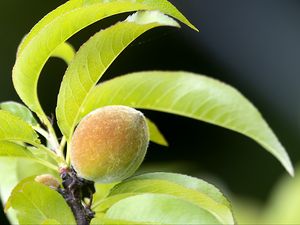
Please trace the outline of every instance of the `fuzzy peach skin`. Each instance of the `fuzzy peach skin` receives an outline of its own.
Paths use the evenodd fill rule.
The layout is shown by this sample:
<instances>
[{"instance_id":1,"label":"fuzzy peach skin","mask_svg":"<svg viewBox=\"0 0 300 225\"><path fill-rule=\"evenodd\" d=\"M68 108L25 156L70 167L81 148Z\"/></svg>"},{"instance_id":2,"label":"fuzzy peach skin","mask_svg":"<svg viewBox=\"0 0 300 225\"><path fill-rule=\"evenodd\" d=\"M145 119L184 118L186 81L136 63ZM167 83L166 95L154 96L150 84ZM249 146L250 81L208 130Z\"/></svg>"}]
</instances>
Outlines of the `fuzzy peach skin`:
<instances>
[{"instance_id":1,"label":"fuzzy peach skin","mask_svg":"<svg viewBox=\"0 0 300 225\"><path fill-rule=\"evenodd\" d=\"M71 163L74 168L80 177L100 183L108 183L117 182L125 179L132 175L138 168L144 159L147 149L149 141L149 133L145 118L141 112L126 106L106 106L95 110L82 119L74 133L71 142Z\"/></svg>"}]
</instances>

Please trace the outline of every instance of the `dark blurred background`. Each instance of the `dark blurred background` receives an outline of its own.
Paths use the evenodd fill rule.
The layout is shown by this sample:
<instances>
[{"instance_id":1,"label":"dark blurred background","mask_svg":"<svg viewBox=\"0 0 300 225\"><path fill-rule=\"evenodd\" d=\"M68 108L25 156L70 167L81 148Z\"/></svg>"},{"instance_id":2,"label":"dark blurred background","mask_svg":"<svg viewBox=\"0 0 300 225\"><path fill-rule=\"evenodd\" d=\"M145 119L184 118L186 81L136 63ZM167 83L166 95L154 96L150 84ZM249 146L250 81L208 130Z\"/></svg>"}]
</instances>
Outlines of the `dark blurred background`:
<instances>
[{"instance_id":1,"label":"dark blurred background","mask_svg":"<svg viewBox=\"0 0 300 225\"><path fill-rule=\"evenodd\" d=\"M300 118L300 105L299 101L300 91L300 2L296 0L188 0L171 0L201 31L197 33L184 26L181 30L164 28L149 32L130 46L117 60L105 75L105 79L125 73L135 71L156 69L169 70L185 70L205 74L228 83L237 88L257 106L286 148L294 164L300 160L299 146ZM155 163L156 170L165 169L164 162L169 170L178 171L201 177L216 183L229 193L246 196L264 202L267 198L275 182L285 172L277 160L251 140L236 133L198 121L155 112L145 111L146 115L155 121L170 143L170 148L160 147L152 143L145 164L148 169ZM0 101L11 100L19 101L11 83L11 71L14 63L17 46L22 38L39 19L65 1L53 0L49 1L19 0L1 1L0 24L1 31L0 42ZM63 62L57 59L50 59L42 72L39 90L41 101L48 114L54 113L56 96L61 78L66 66ZM77 48L99 29L123 17L119 16L91 26L73 37L70 42Z\"/></svg>"}]
</instances>

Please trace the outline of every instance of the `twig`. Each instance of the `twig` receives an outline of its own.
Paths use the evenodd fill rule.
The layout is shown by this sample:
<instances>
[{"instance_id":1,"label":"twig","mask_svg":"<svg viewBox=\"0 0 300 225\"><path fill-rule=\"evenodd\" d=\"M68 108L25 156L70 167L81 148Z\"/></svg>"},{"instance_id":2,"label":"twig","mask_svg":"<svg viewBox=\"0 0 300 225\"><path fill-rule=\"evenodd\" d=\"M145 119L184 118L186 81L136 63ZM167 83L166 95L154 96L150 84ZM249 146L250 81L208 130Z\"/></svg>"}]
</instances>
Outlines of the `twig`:
<instances>
[{"instance_id":1,"label":"twig","mask_svg":"<svg viewBox=\"0 0 300 225\"><path fill-rule=\"evenodd\" d=\"M71 209L76 219L77 225L89 225L92 218L94 218L94 213L90 208L92 201L92 197L95 192L94 182L83 179L78 177L74 169L67 168L63 168L60 173L61 173L62 182L63 188L59 188L58 191L64 198ZM89 204L83 204L85 198L89 198Z\"/></svg>"}]
</instances>

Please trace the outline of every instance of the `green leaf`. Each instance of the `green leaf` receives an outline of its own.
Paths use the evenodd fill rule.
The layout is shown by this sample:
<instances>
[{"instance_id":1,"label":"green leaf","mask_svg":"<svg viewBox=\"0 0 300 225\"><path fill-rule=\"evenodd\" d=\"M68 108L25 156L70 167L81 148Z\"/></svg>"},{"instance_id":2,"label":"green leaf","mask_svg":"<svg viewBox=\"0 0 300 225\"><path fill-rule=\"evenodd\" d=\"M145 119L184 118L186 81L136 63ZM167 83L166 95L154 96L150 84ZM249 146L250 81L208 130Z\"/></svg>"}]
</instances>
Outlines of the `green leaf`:
<instances>
[{"instance_id":1,"label":"green leaf","mask_svg":"<svg viewBox=\"0 0 300 225\"><path fill-rule=\"evenodd\" d=\"M68 65L74 57L75 55L75 50L72 45L66 42L65 42L61 44L52 52L51 57L55 57L63 59Z\"/></svg>"},{"instance_id":2,"label":"green leaf","mask_svg":"<svg viewBox=\"0 0 300 225\"><path fill-rule=\"evenodd\" d=\"M16 141L25 142L30 144L35 145L39 144L38 136L30 125L23 120L19 117L14 115L9 112L2 110L0 110L0 141Z\"/></svg>"},{"instance_id":3,"label":"green leaf","mask_svg":"<svg viewBox=\"0 0 300 225\"><path fill-rule=\"evenodd\" d=\"M11 203L16 193L22 190L23 185L29 182L34 182L35 176L29 176L31 177L27 177L23 179L15 185L15 186L12 190L10 195L5 205L4 211L6 212L7 211L10 209L11 209L12 205Z\"/></svg>"},{"instance_id":4,"label":"green leaf","mask_svg":"<svg viewBox=\"0 0 300 225\"><path fill-rule=\"evenodd\" d=\"M38 125L38 123L29 109L25 106L19 103L11 101L6 101L8 102L4 102L0 103L0 109L7 111L13 114L18 117L19 117L32 126L34 126Z\"/></svg>"},{"instance_id":5,"label":"green leaf","mask_svg":"<svg viewBox=\"0 0 300 225\"><path fill-rule=\"evenodd\" d=\"M124 220L116 220L105 218L105 215L103 214L99 217L98 213L97 215L96 213L96 217L92 219L91 224L92 225L150 225L149 223L145 223L139 222L137 223L132 221Z\"/></svg>"},{"instance_id":6,"label":"green leaf","mask_svg":"<svg viewBox=\"0 0 300 225\"><path fill-rule=\"evenodd\" d=\"M5 203L10 195L13 188L23 179L27 177L34 176L42 174L51 174L58 177L58 172L48 168L39 163L35 161L21 158L0 157L0 194L1 200ZM15 210L11 209L6 213L12 225L13 224L17 224L17 220ZM47 158L43 158L41 159L47 160Z\"/></svg>"},{"instance_id":7,"label":"green leaf","mask_svg":"<svg viewBox=\"0 0 300 225\"><path fill-rule=\"evenodd\" d=\"M97 86L89 96L82 111L83 116L95 109L107 105L115 105L119 104L134 107L171 113L203 121L236 131L253 139L262 146L279 160L290 174L293 175L293 167L286 151L259 112L242 94L232 87L223 83L208 77L185 72L164 72L155 71L151 72L143 72L127 75L108 81Z\"/></svg>"},{"instance_id":8,"label":"green leaf","mask_svg":"<svg viewBox=\"0 0 300 225\"><path fill-rule=\"evenodd\" d=\"M15 210L13 210L12 207L7 213L6 211L5 215L10 223L10 224L14 225L17 224L15 225L19 224L18 221L18 220L16 216Z\"/></svg>"},{"instance_id":9,"label":"green leaf","mask_svg":"<svg viewBox=\"0 0 300 225\"><path fill-rule=\"evenodd\" d=\"M89 16L87 18L83 17L85 21L77 21L78 18L72 18L73 20L81 23L81 29L89 24L101 19L115 14L132 11L139 10L159 10L164 13L169 15L179 20L195 30L198 29L190 23L172 4L165 0L160 0L160 2L153 2L153 0L139 0L135 1L125 0L112 0L108 1L100 0L73 0L67 2L56 9L49 13L36 24L30 32L29 34L24 37L24 39L20 45L18 51L19 56L31 40L50 24L55 23L60 24L61 20L59 21L60 23L56 22L55 20L62 16L66 16L67 13L76 13L79 17L81 14ZM103 14L104 10L105 11L112 14ZM71 12L75 10L80 12Z\"/></svg>"},{"instance_id":10,"label":"green leaf","mask_svg":"<svg viewBox=\"0 0 300 225\"><path fill-rule=\"evenodd\" d=\"M166 140L163 135L158 128L155 123L154 123L150 120L146 118L146 120L149 130L150 136L150 140L156 143L164 146L168 146L168 142Z\"/></svg>"},{"instance_id":11,"label":"green leaf","mask_svg":"<svg viewBox=\"0 0 300 225\"><path fill-rule=\"evenodd\" d=\"M24 182L17 186L13 192L11 198L11 204L13 209L16 210L18 219L21 224L41 224L48 220L55 220L62 224L74 224L76 223L71 210L61 195L57 192L44 185L38 183L33 181L27 181L29 182Z\"/></svg>"},{"instance_id":12,"label":"green leaf","mask_svg":"<svg viewBox=\"0 0 300 225\"><path fill-rule=\"evenodd\" d=\"M116 14L138 10L159 10L164 13L172 16L185 23L192 28L197 29L171 4L165 0L156 1L150 0L113 0L109 1L97 0L73 0L67 2L50 13L41 20L30 32L23 40L19 47L16 62L13 71L13 80L14 86L19 96L28 107L38 115L42 122L48 124L48 120L42 109L37 96L37 85L41 70L55 49L77 32L91 24L105 18Z\"/></svg>"},{"instance_id":13,"label":"green leaf","mask_svg":"<svg viewBox=\"0 0 300 225\"><path fill-rule=\"evenodd\" d=\"M34 158L34 155L25 147L18 144L6 141L0 141L0 157L10 157L21 158L25 158L29 159Z\"/></svg>"},{"instance_id":14,"label":"green leaf","mask_svg":"<svg viewBox=\"0 0 300 225\"><path fill-rule=\"evenodd\" d=\"M102 213L106 211L113 205L117 202L128 197L136 195L140 193L136 193L130 192L132 193L126 193L118 194L111 196L107 196L107 197L94 202L92 206L92 208L98 215L98 213Z\"/></svg>"},{"instance_id":15,"label":"green leaf","mask_svg":"<svg viewBox=\"0 0 300 225\"><path fill-rule=\"evenodd\" d=\"M118 202L111 207L106 213L106 217L112 219L127 220L137 222L142 222L162 224L220 224L216 218L208 212L197 206L187 201L177 198L173 196L161 194L143 194L140 195L129 197Z\"/></svg>"},{"instance_id":16,"label":"green leaf","mask_svg":"<svg viewBox=\"0 0 300 225\"><path fill-rule=\"evenodd\" d=\"M3 202L6 202L13 188L23 179L30 176L34 176L42 174L51 174L55 176L59 176L57 171L55 171L35 161L27 159L28 158L18 158L0 157L0 192L1 198Z\"/></svg>"},{"instance_id":17,"label":"green leaf","mask_svg":"<svg viewBox=\"0 0 300 225\"><path fill-rule=\"evenodd\" d=\"M94 195L93 196L92 208L94 207L104 200L109 194L111 190L117 183L111 183L107 184L95 183L95 187L96 191Z\"/></svg>"},{"instance_id":18,"label":"green leaf","mask_svg":"<svg viewBox=\"0 0 300 225\"><path fill-rule=\"evenodd\" d=\"M40 224L43 225L60 225L62 224L57 221L58 220L51 219L47 219L45 220Z\"/></svg>"},{"instance_id":19,"label":"green leaf","mask_svg":"<svg viewBox=\"0 0 300 225\"><path fill-rule=\"evenodd\" d=\"M46 160L40 157L39 151L42 151L38 149L30 149L15 143L10 142L6 141L0 141L0 157L5 157L16 158L21 158L29 160L32 160L45 166L55 171L58 171L58 165L49 162L49 160Z\"/></svg>"},{"instance_id":20,"label":"green leaf","mask_svg":"<svg viewBox=\"0 0 300 225\"><path fill-rule=\"evenodd\" d=\"M50 156L59 164L64 164L64 160L60 157L55 154L54 152L42 145L41 145L37 134L30 125L19 117L14 115L9 112L2 110L0 110L0 141L11 141L19 143L27 143L32 145L42 150L48 154Z\"/></svg>"},{"instance_id":21,"label":"green leaf","mask_svg":"<svg viewBox=\"0 0 300 225\"><path fill-rule=\"evenodd\" d=\"M161 26L174 26L178 25L174 20L156 11L147 11L145 12L140 12L128 17L127 21L121 22L105 30L101 31L87 41L79 50L67 70L64 76L59 93L56 113L59 126L62 132L68 140L71 136L74 128L79 121L80 115L81 117L82 107L89 94L103 74L118 55L133 41L139 36L150 29Z\"/></svg>"},{"instance_id":22,"label":"green leaf","mask_svg":"<svg viewBox=\"0 0 300 225\"><path fill-rule=\"evenodd\" d=\"M164 173L152 173L149 174L138 176L121 183L112 190L110 195L111 197L106 199L95 208L96 211L104 211L119 201L131 195L134 195L142 193L151 193L166 194L174 196L190 202L206 210L216 217L221 222L224 224L234 224L234 220L229 203L216 187L198 179L178 174Z\"/></svg>"},{"instance_id":23,"label":"green leaf","mask_svg":"<svg viewBox=\"0 0 300 225\"><path fill-rule=\"evenodd\" d=\"M231 205L229 202L220 191L220 190L215 187L214 185L210 184L203 180L193 177L185 175L173 173L159 172L156 172L152 173L148 173L133 177L128 180L145 180L150 179L163 180L178 184L186 188L194 190L205 194L218 203L226 206L231 209Z\"/></svg>"}]
</instances>

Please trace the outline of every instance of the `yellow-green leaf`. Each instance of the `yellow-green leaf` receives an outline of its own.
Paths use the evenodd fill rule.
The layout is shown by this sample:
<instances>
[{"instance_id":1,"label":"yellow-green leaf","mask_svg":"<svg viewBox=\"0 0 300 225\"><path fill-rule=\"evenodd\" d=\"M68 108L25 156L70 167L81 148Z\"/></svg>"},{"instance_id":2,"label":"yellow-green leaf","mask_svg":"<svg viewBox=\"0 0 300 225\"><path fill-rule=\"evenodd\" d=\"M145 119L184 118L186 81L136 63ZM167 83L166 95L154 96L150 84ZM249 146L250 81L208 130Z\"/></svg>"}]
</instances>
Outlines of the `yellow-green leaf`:
<instances>
[{"instance_id":1,"label":"yellow-green leaf","mask_svg":"<svg viewBox=\"0 0 300 225\"><path fill-rule=\"evenodd\" d=\"M41 107L37 94L37 85L41 70L50 56L55 50L60 45L77 32L91 24L102 19L116 14L138 10L159 10L164 13L172 16L185 23L195 29L183 15L170 3L166 0L155 1L151 0L112 0L108 1L100 0L73 0L67 2L53 11L43 18L26 36L19 47L16 62L13 71L13 80L14 86L18 94L25 104L33 111L34 111L43 122L49 125L48 120Z\"/></svg>"},{"instance_id":2,"label":"yellow-green leaf","mask_svg":"<svg viewBox=\"0 0 300 225\"><path fill-rule=\"evenodd\" d=\"M70 208L67 204L64 199L57 191L53 190L46 186L33 181L28 181L22 183L16 187L12 194L10 201L13 209L16 210L18 220L20 224L42 224L48 220L54 220L62 224L75 224L75 220L72 212Z\"/></svg>"},{"instance_id":3,"label":"yellow-green leaf","mask_svg":"<svg viewBox=\"0 0 300 225\"><path fill-rule=\"evenodd\" d=\"M5 157L17 159L17 158L31 160L41 164L55 171L58 171L58 165L56 165L44 159L39 155L40 149L30 149L24 146L20 145L16 143L5 141L0 141L0 157Z\"/></svg>"},{"instance_id":4,"label":"yellow-green leaf","mask_svg":"<svg viewBox=\"0 0 300 225\"><path fill-rule=\"evenodd\" d=\"M57 221L58 220L51 219L47 219L45 220L40 224L43 225L60 225L62 224Z\"/></svg>"},{"instance_id":5,"label":"yellow-green leaf","mask_svg":"<svg viewBox=\"0 0 300 225\"><path fill-rule=\"evenodd\" d=\"M278 159L290 174L293 174L293 167L286 151L257 109L239 92L232 87L214 79L201 75L184 72L164 72L155 71L151 72L142 72L119 77L101 84L94 89L87 100L81 116L83 116L100 106L120 104L138 108L160 111L179 115L203 121L236 131L253 139Z\"/></svg>"},{"instance_id":6,"label":"yellow-green leaf","mask_svg":"<svg viewBox=\"0 0 300 225\"><path fill-rule=\"evenodd\" d=\"M186 188L205 193L208 196L216 202L223 205L228 206L226 207L231 208L231 204L229 202L221 192L214 185L210 184L205 181L204 180L193 177L186 175L176 173L160 172L155 172L153 173L147 173L130 178L128 181L135 180L146 180L150 179L163 180L171 182L182 186Z\"/></svg>"},{"instance_id":7,"label":"yellow-green leaf","mask_svg":"<svg viewBox=\"0 0 300 225\"><path fill-rule=\"evenodd\" d=\"M149 129L150 139L152 141L156 143L164 146L168 146L168 143L163 135L158 128L155 123L154 123L150 120L146 118L146 121Z\"/></svg>"},{"instance_id":8,"label":"yellow-green leaf","mask_svg":"<svg viewBox=\"0 0 300 225\"><path fill-rule=\"evenodd\" d=\"M98 205L98 203L102 201L104 199L109 195L110 191L117 183L111 183L107 184L95 183L95 187L96 191L94 195L93 196L93 205Z\"/></svg>"},{"instance_id":9,"label":"yellow-green leaf","mask_svg":"<svg viewBox=\"0 0 300 225\"><path fill-rule=\"evenodd\" d=\"M19 103L11 101L6 101L8 102L4 102L0 103L0 109L7 111L19 117L32 126L34 126L38 125L38 124L30 110L25 106Z\"/></svg>"},{"instance_id":10,"label":"yellow-green leaf","mask_svg":"<svg viewBox=\"0 0 300 225\"><path fill-rule=\"evenodd\" d=\"M0 157L0 181L1 179L0 186L0 194L1 200L5 203L10 195L13 189L19 182L25 178L38 175L45 174L51 174L55 176L59 176L58 171L55 171L35 161L24 158L16 158L4 157ZM46 157L42 159L47 160ZM8 174L7 171L11 171Z\"/></svg>"},{"instance_id":11,"label":"yellow-green leaf","mask_svg":"<svg viewBox=\"0 0 300 225\"><path fill-rule=\"evenodd\" d=\"M23 120L19 117L14 115L9 112L2 110L0 110L0 141L17 141L29 143L35 145L39 143L38 136L30 125Z\"/></svg>"},{"instance_id":12,"label":"yellow-green leaf","mask_svg":"<svg viewBox=\"0 0 300 225\"><path fill-rule=\"evenodd\" d=\"M178 174L166 173L151 173L132 178L115 186L111 192L110 197L99 203L95 210L98 211L104 211L123 199L129 196L145 193L151 193L166 194L174 196L194 204L203 209L211 213L219 221L224 224L234 224L234 220L229 203L216 187L198 179Z\"/></svg>"},{"instance_id":13,"label":"yellow-green leaf","mask_svg":"<svg viewBox=\"0 0 300 225\"><path fill-rule=\"evenodd\" d=\"M52 52L51 57L55 57L63 59L67 64L69 64L75 55L75 50L72 45L66 42L65 42L61 44Z\"/></svg>"},{"instance_id":14,"label":"yellow-green leaf","mask_svg":"<svg viewBox=\"0 0 300 225\"><path fill-rule=\"evenodd\" d=\"M124 199L118 202L110 208L107 212L105 217L110 219L125 220L137 222L144 222L165 225L174 224L187 224L221 224L214 216L207 211L196 205L182 199L173 196L162 194L142 194L140 195L132 196Z\"/></svg>"},{"instance_id":15,"label":"yellow-green leaf","mask_svg":"<svg viewBox=\"0 0 300 225\"><path fill-rule=\"evenodd\" d=\"M23 146L12 142L4 141L0 141L0 157L8 157L25 158L34 158L34 155L28 150Z\"/></svg>"},{"instance_id":16,"label":"yellow-green leaf","mask_svg":"<svg viewBox=\"0 0 300 225\"><path fill-rule=\"evenodd\" d=\"M118 220L110 219L105 217L105 214L101 214L99 217L99 214L96 214L96 217L91 220L91 225L150 225L154 223L148 223L136 222L125 220Z\"/></svg>"},{"instance_id":17,"label":"yellow-green leaf","mask_svg":"<svg viewBox=\"0 0 300 225\"><path fill-rule=\"evenodd\" d=\"M139 36L150 29L161 26L178 26L177 22L170 18L156 11L148 11L144 12L139 12L131 16L125 21L117 24L105 30L100 31L83 45L77 53L67 70L62 81L59 93L56 112L58 124L62 132L66 137L69 140L76 125L79 121L82 111L82 107L89 95L91 91L95 86L100 78L118 55L133 41Z\"/></svg>"}]
</instances>

